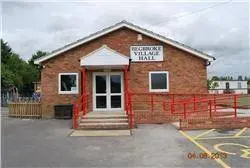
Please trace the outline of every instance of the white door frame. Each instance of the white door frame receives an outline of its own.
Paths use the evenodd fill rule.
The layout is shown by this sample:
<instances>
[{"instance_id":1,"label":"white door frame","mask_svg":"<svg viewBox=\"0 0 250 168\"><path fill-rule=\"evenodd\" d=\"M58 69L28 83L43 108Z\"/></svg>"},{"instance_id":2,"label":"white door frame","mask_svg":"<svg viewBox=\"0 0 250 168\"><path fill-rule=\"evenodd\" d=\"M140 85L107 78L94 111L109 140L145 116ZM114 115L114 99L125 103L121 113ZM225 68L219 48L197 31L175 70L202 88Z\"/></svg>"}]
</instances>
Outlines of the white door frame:
<instances>
[{"instance_id":1,"label":"white door frame","mask_svg":"<svg viewBox=\"0 0 250 168\"><path fill-rule=\"evenodd\" d=\"M121 71L117 72L93 72L92 75L93 82L92 83L92 87L93 103L93 111L123 111L124 109L124 84L123 72L119 72ZM110 82L110 76L112 75L121 75L121 93L111 93ZM96 94L96 85L95 76L97 75L105 75L106 77L106 93L100 93ZM111 96L113 96L114 95L121 95L121 108L111 108ZM97 95L102 96L106 96L106 100L107 108L96 108L96 97Z\"/></svg>"}]
</instances>

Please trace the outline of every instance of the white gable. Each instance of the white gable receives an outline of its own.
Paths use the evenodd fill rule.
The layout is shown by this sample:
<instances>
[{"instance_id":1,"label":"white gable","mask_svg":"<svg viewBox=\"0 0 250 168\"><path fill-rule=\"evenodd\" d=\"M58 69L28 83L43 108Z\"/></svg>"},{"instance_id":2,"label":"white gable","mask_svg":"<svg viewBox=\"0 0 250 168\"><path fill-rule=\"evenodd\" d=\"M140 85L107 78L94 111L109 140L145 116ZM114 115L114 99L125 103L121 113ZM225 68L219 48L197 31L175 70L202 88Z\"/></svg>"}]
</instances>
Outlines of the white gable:
<instances>
[{"instance_id":1,"label":"white gable","mask_svg":"<svg viewBox=\"0 0 250 168\"><path fill-rule=\"evenodd\" d=\"M102 46L102 47L85 56L81 58L80 63L81 66L85 66L87 68L96 68L100 67L115 68L121 68L124 66L129 65L129 57L123 55L113 50L105 45Z\"/></svg>"}]
</instances>

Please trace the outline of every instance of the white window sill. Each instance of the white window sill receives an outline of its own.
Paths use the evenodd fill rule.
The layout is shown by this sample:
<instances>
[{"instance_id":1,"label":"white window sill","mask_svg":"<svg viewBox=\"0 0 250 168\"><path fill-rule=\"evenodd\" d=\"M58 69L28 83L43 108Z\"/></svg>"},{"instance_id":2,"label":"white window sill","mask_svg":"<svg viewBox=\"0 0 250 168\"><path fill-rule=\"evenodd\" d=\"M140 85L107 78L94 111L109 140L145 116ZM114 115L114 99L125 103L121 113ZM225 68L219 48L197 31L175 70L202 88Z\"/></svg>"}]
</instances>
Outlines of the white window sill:
<instances>
[{"instance_id":1,"label":"white window sill","mask_svg":"<svg viewBox=\"0 0 250 168\"><path fill-rule=\"evenodd\" d=\"M149 92L169 92L169 89L150 89Z\"/></svg>"},{"instance_id":2,"label":"white window sill","mask_svg":"<svg viewBox=\"0 0 250 168\"><path fill-rule=\"evenodd\" d=\"M60 92L57 94L79 94L79 92Z\"/></svg>"}]
</instances>

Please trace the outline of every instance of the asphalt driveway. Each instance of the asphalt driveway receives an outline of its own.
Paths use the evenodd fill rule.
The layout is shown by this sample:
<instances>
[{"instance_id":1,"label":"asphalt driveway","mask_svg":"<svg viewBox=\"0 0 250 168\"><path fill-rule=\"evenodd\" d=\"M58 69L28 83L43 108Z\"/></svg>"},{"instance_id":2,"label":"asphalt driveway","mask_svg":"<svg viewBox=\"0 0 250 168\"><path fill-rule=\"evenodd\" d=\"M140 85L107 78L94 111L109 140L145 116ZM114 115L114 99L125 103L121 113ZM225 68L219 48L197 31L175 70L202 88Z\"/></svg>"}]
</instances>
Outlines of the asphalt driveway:
<instances>
[{"instance_id":1,"label":"asphalt driveway","mask_svg":"<svg viewBox=\"0 0 250 168\"><path fill-rule=\"evenodd\" d=\"M4 112L2 116L2 167L165 167L218 167L217 163L212 160L196 160L188 159L188 153L201 150L195 146L184 137L171 125L139 125L135 131L133 136L121 137L73 137L67 136L72 132L70 120L35 120L8 118Z\"/></svg>"}]
</instances>

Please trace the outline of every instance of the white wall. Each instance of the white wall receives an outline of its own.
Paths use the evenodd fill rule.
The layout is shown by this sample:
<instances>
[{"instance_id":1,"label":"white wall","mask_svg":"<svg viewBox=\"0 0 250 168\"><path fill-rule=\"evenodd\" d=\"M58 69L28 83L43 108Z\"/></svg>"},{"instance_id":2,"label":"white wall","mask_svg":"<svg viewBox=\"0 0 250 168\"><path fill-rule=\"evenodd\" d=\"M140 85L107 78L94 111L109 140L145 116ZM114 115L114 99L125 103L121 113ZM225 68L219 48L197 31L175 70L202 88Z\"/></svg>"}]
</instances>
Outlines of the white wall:
<instances>
[{"instance_id":1,"label":"white wall","mask_svg":"<svg viewBox=\"0 0 250 168\"><path fill-rule=\"evenodd\" d=\"M226 83L228 82L230 87L230 89L240 89L238 87L238 83L241 83L241 87L242 89L246 89L247 87L247 81L213 81L216 82L217 82L219 86L214 89L226 89Z\"/></svg>"},{"instance_id":2,"label":"white wall","mask_svg":"<svg viewBox=\"0 0 250 168\"><path fill-rule=\"evenodd\" d=\"M216 82L217 82L219 86L212 90L209 90L209 93L216 94L223 94L223 92L226 88L226 83L228 82L229 84L229 89L235 90L233 91L237 94L247 94L247 81L213 81ZM238 83L241 83L241 88L238 88Z\"/></svg>"}]
</instances>

